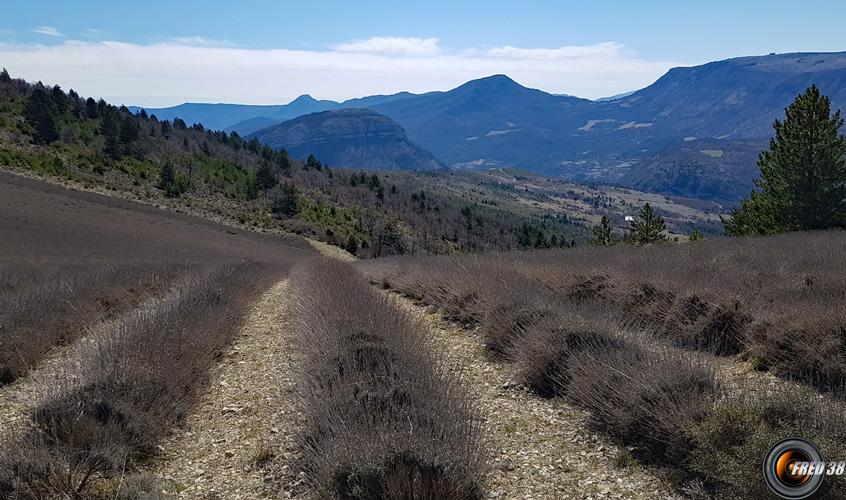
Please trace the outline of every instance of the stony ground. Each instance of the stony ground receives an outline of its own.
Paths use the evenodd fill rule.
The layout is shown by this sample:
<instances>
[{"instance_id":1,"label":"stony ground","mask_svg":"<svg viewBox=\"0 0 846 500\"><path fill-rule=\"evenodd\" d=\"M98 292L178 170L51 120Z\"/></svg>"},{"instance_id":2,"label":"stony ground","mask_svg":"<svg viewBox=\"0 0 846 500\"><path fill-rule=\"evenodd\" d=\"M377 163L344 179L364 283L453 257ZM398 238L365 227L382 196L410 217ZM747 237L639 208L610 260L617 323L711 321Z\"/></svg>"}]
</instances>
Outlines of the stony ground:
<instances>
[{"instance_id":1,"label":"stony ground","mask_svg":"<svg viewBox=\"0 0 846 500\"><path fill-rule=\"evenodd\" d=\"M240 499L288 497L299 492L302 480L294 474L292 465L296 452L293 434L301 425L293 405L295 375L294 356L288 344L287 325L287 281L282 281L263 295L249 314L240 334L213 373L210 386L196 410L162 447L162 453L154 473L163 480L168 494L181 498L205 498Z\"/></svg>"},{"instance_id":2,"label":"stony ground","mask_svg":"<svg viewBox=\"0 0 846 500\"><path fill-rule=\"evenodd\" d=\"M530 393L527 389L514 382L517 378L512 366L486 359L482 341L476 333L463 330L405 299L395 296L398 303L430 327L432 348L442 358L449 373L459 378L473 399L483 420L485 437L491 455L491 468L488 487L491 498L513 499L608 498L645 499L677 498L668 485L644 468L627 459L627 451L586 430L583 423L586 414L560 400L545 400Z\"/></svg>"}]
</instances>

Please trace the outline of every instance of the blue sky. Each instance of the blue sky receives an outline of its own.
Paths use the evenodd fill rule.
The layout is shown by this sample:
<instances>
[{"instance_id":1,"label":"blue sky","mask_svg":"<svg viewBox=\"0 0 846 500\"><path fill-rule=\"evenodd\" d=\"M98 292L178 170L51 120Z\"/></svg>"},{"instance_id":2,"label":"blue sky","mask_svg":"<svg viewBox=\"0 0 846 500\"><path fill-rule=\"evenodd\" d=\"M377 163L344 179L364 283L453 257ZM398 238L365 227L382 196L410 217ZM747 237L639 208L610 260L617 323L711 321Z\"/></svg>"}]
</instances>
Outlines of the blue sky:
<instances>
[{"instance_id":1,"label":"blue sky","mask_svg":"<svg viewBox=\"0 0 846 500\"><path fill-rule=\"evenodd\" d=\"M187 101L286 102L305 91L321 98L339 99L373 93L446 89L468 79L494 73L506 73L525 84L551 92L596 97L649 85L672 65L691 65L729 57L774 52L846 50L846 39L842 34L846 5L843 0L769 1L584 1L578 2L430 1L424 2L376 1L347 2L197 1L155 1L137 2L6 2L0 22L0 63L17 76L75 87L84 92L143 105L161 105Z\"/></svg>"}]
</instances>

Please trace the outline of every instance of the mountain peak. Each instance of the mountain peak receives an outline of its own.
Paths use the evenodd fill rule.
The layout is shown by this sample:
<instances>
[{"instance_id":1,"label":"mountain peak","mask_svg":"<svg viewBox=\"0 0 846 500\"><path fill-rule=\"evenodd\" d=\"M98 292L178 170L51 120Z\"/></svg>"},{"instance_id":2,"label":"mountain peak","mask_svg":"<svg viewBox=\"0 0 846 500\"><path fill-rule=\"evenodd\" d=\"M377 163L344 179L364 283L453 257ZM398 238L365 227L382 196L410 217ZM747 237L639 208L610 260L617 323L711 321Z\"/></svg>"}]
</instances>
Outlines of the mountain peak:
<instances>
[{"instance_id":1,"label":"mountain peak","mask_svg":"<svg viewBox=\"0 0 846 500\"><path fill-rule=\"evenodd\" d=\"M313 103L318 101L308 94L304 94L299 96L295 99L290 102L289 105L294 104L300 104Z\"/></svg>"},{"instance_id":2,"label":"mountain peak","mask_svg":"<svg viewBox=\"0 0 846 500\"><path fill-rule=\"evenodd\" d=\"M490 76L481 78L467 82L465 85L472 86L478 86L483 85L492 86L500 88L513 87L525 88L505 74L496 74Z\"/></svg>"}]
</instances>

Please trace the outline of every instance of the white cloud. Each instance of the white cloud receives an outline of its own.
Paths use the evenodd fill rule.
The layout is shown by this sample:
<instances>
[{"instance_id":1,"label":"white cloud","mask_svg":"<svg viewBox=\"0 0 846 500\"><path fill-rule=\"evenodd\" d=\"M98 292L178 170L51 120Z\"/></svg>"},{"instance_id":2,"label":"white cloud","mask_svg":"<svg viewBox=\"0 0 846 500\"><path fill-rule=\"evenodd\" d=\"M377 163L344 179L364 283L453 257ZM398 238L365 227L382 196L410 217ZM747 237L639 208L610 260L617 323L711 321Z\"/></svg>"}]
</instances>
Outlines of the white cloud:
<instances>
[{"instance_id":1,"label":"white cloud","mask_svg":"<svg viewBox=\"0 0 846 500\"><path fill-rule=\"evenodd\" d=\"M678 62L642 60L630 54L618 43L604 43L580 47L540 48L506 47L449 52L438 49L437 39L419 39L408 44L364 41L341 45L329 50L255 49L221 45L199 37L142 45L112 41L90 42L72 40L50 45L14 45L0 42L0 59L12 74L34 81L59 84L88 96L104 97L115 103L162 106L187 102L231 102L261 104L285 103L305 92L319 98L339 100L367 95L402 91L421 92L450 89L472 79L503 73L524 85L554 93L563 93L593 98L631 90L647 86Z\"/></svg>"},{"instance_id":2,"label":"white cloud","mask_svg":"<svg viewBox=\"0 0 846 500\"><path fill-rule=\"evenodd\" d=\"M565 46L557 48L519 48L510 46L506 46L489 49L486 53L490 56L496 58L517 59L553 60L572 59L581 59L614 58L620 57L623 47L620 43L606 42L587 46Z\"/></svg>"},{"instance_id":3,"label":"white cloud","mask_svg":"<svg viewBox=\"0 0 846 500\"><path fill-rule=\"evenodd\" d=\"M55 28L50 26L38 26L32 30L33 32L44 35L54 37L63 37L64 35L59 31Z\"/></svg>"},{"instance_id":4,"label":"white cloud","mask_svg":"<svg viewBox=\"0 0 846 500\"><path fill-rule=\"evenodd\" d=\"M422 56L438 54L440 50L438 46L439 40L435 38L395 37L372 37L364 40L355 40L351 42L337 45L333 47L335 51L343 52L408 56Z\"/></svg>"},{"instance_id":5,"label":"white cloud","mask_svg":"<svg viewBox=\"0 0 846 500\"><path fill-rule=\"evenodd\" d=\"M237 47L237 44L224 39L214 39L197 36L192 36L188 37L179 37L168 39L164 42L175 45L179 45L201 47Z\"/></svg>"}]
</instances>

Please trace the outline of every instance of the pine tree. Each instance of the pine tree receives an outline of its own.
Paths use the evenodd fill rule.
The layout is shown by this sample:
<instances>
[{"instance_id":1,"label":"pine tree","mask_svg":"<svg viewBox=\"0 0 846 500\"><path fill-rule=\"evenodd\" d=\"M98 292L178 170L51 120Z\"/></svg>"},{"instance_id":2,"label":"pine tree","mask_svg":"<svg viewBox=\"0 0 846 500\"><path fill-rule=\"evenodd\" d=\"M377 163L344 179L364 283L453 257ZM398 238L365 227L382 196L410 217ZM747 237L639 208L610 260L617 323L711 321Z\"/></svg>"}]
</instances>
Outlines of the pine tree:
<instances>
[{"instance_id":1,"label":"pine tree","mask_svg":"<svg viewBox=\"0 0 846 500\"><path fill-rule=\"evenodd\" d=\"M666 228L663 218L656 214L649 203L646 203L637 217L629 223L629 233L627 237L627 241L633 244L640 245L646 245L666 241L667 238L662 233Z\"/></svg>"},{"instance_id":2,"label":"pine tree","mask_svg":"<svg viewBox=\"0 0 846 500\"><path fill-rule=\"evenodd\" d=\"M171 123L167 120L165 120L161 122L161 133L163 137L168 138L172 132L172 128Z\"/></svg>"},{"instance_id":3,"label":"pine tree","mask_svg":"<svg viewBox=\"0 0 846 500\"><path fill-rule=\"evenodd\" d=\"M89 119L95 119L99 117L100 113L98 108L97 103L94 99L89 97L87 98L85 103L86 115Z\"/></svg>"},{"instance_id":4,"label":"pine tree","mask_svg":"<svg viewBox=\"0 0 846 500\"><path fill-rule=\"evenodd\" d=\"M305 164L304 165L304 169L307 170L311 169L318 170L322 170L322 165L313 155L309 155Z\"/></svg>"},{"instance_id":5,"label":"pine tree","mask_svg":"<svg viewBox=\"0 0 846 500\"><path fill-rule=\"evenodd\" d=\"M603 215L599 225L594 227L592 231L593 233L593 237L590 241L590 245L605 247L613 246L616 242L616 239L614 238L612 228L607 217Z\"/></svg>"},{"instance_id":6,"label":"pine tree","mask_svg":"<svg viewBox=\"0 0 846 500\"><path fill-rule=\"evenodd\" d=\"M138 138L140 128L136 120L131 116L125 116L121 123L119 134L120 140L124 145L129 145Z\"/></svg>"},{"instance_id":7,"label":"pine tree","mask_svg":"<svg viewBox=\"0 0 846 500\"><path fill-rule=\"evenodd\" d=\"M705 239L704 235L702 231L698 229L695 229L689 236L689 241L693 242L697 241L701 241Z\"/></svg>"},{"instance_id":8,"label":"pine tree","mask_svg":"<svg viewBox=\"0 0 846 500\"><path fill-rule=\"evenodd\" d=\"M266 198L268 190L273 188L278 184L278 179L271 164L267 161L262 161L256 171L255 178L255 184L256 188L263 191Z\"/></svg>"},{"instance_id":9,"label":"pine tree","mask_svg":"<svg viewBox=\"0 0 846 500\"><path fill-rule=\"evenodd\" d=\"M276 152L276 163L283 176L290 176L290 162L287 151L283 149Z\"/></svg>"},{"instance_id":10,"label":"pine tree","mask_svg":"<svg viewBox=\"0 0 846 500\"><path fill-rule=\"evenodd\" d=\"M770 142L769 149L760 154L758 162L762 177L755 182L760 191L753 192L731 216L729 220L724 221L726 234L732 236L772 234L789 231L846 227L846 137L837 135L843 123L839 110L832 117L829 97L821 95L817 87L812 85L787 108L785 121L774 121L775 136Z\"/></svg>"},{"instance_id":11,"label":"pine tree","mask_svg":"<svg viewBox=\"0 0 846 500\"><path fill-rule=\"evenodd\" d=\"M37 87L32 93L28 101L24 110L24 115L25 121L34 129L33 138L34 142L38 144L48 144L58 139L59 135L53 115L53 104L50 97L42 87Z\"/></svg>"},{"instance_id":12,"label":"pine tree","mask_svg":"<svg viewBox=\"0 0 846 500\"><path fill-rule=\"evenodd\" d=\"M0 83L7 83L11 82L11 78L6 68L3 68L0 72Z\"/></svg>"},{"instance_id":13,"label":"pine tree","mask_svg":"<svg viewBox=\"0 0 846 500\"><path fill-rule=\"evenodd\" d=\"M189 179L186 177L177 173L174 167L170 163L166 163L161 167L160 174L160 181L158 187L163 190L168 197L177 197L189 189Z\"/></svg>"},{"instance_id":14,"label":"pine tree","mask_svg":"<svg viewBox=\"0 0 846 500\"><path fill-rule=\"evenodd\" d=\"M58 113L63 113L66 111L67 103L67 97L66 95L59 85L55 85L52 89L51 94L51 99Z\"/></svg>"},{"instance_id":15,"label":"pine tree","mask_svg":"<svg viewBox=\"0 0 846 500\"><path fill-rule=\"evenodd\" d=\"M279 192L274 201L272 209L273 214L279 216L290 217L295 215L298 213L299 209L298 203L299 195L297 188L291 183L285 183L280 187Z\"/></svg>"},{"instance_id":16,"label":"pine tree","mask_svg":"<svg viewBox=\"0 0 846 500\"><path fill-rule=\"evenodd\" d=\"M517 235L517 245L520 247L525 248L529 247L532 243L532 237L530 227L524 222L519 231Z\"/></svg>"},{"instance_id":17,"label":"pine tree","mask_svg":"<svg viewBox=\"0 0 846 500\"><path fill-rule=\"evenodd\" d=\"M344 248L348 252L354 255L357 253L358 249L358 243L356 239L352 236L350 236Z\"/></svg>"},{"instance_id":18,"label":"pine tree","mask_svg":"<svg viewBox=\"0 0 846 500\"><path fill-rule=\"evenodd\" d=\"M104 113L100 126L100 133L104 136L105 144L104 148L106 155L114 159L120 158L122 152L119 144L120 122L116 112L112 109Z\"/></svg>"}]
</instances>

